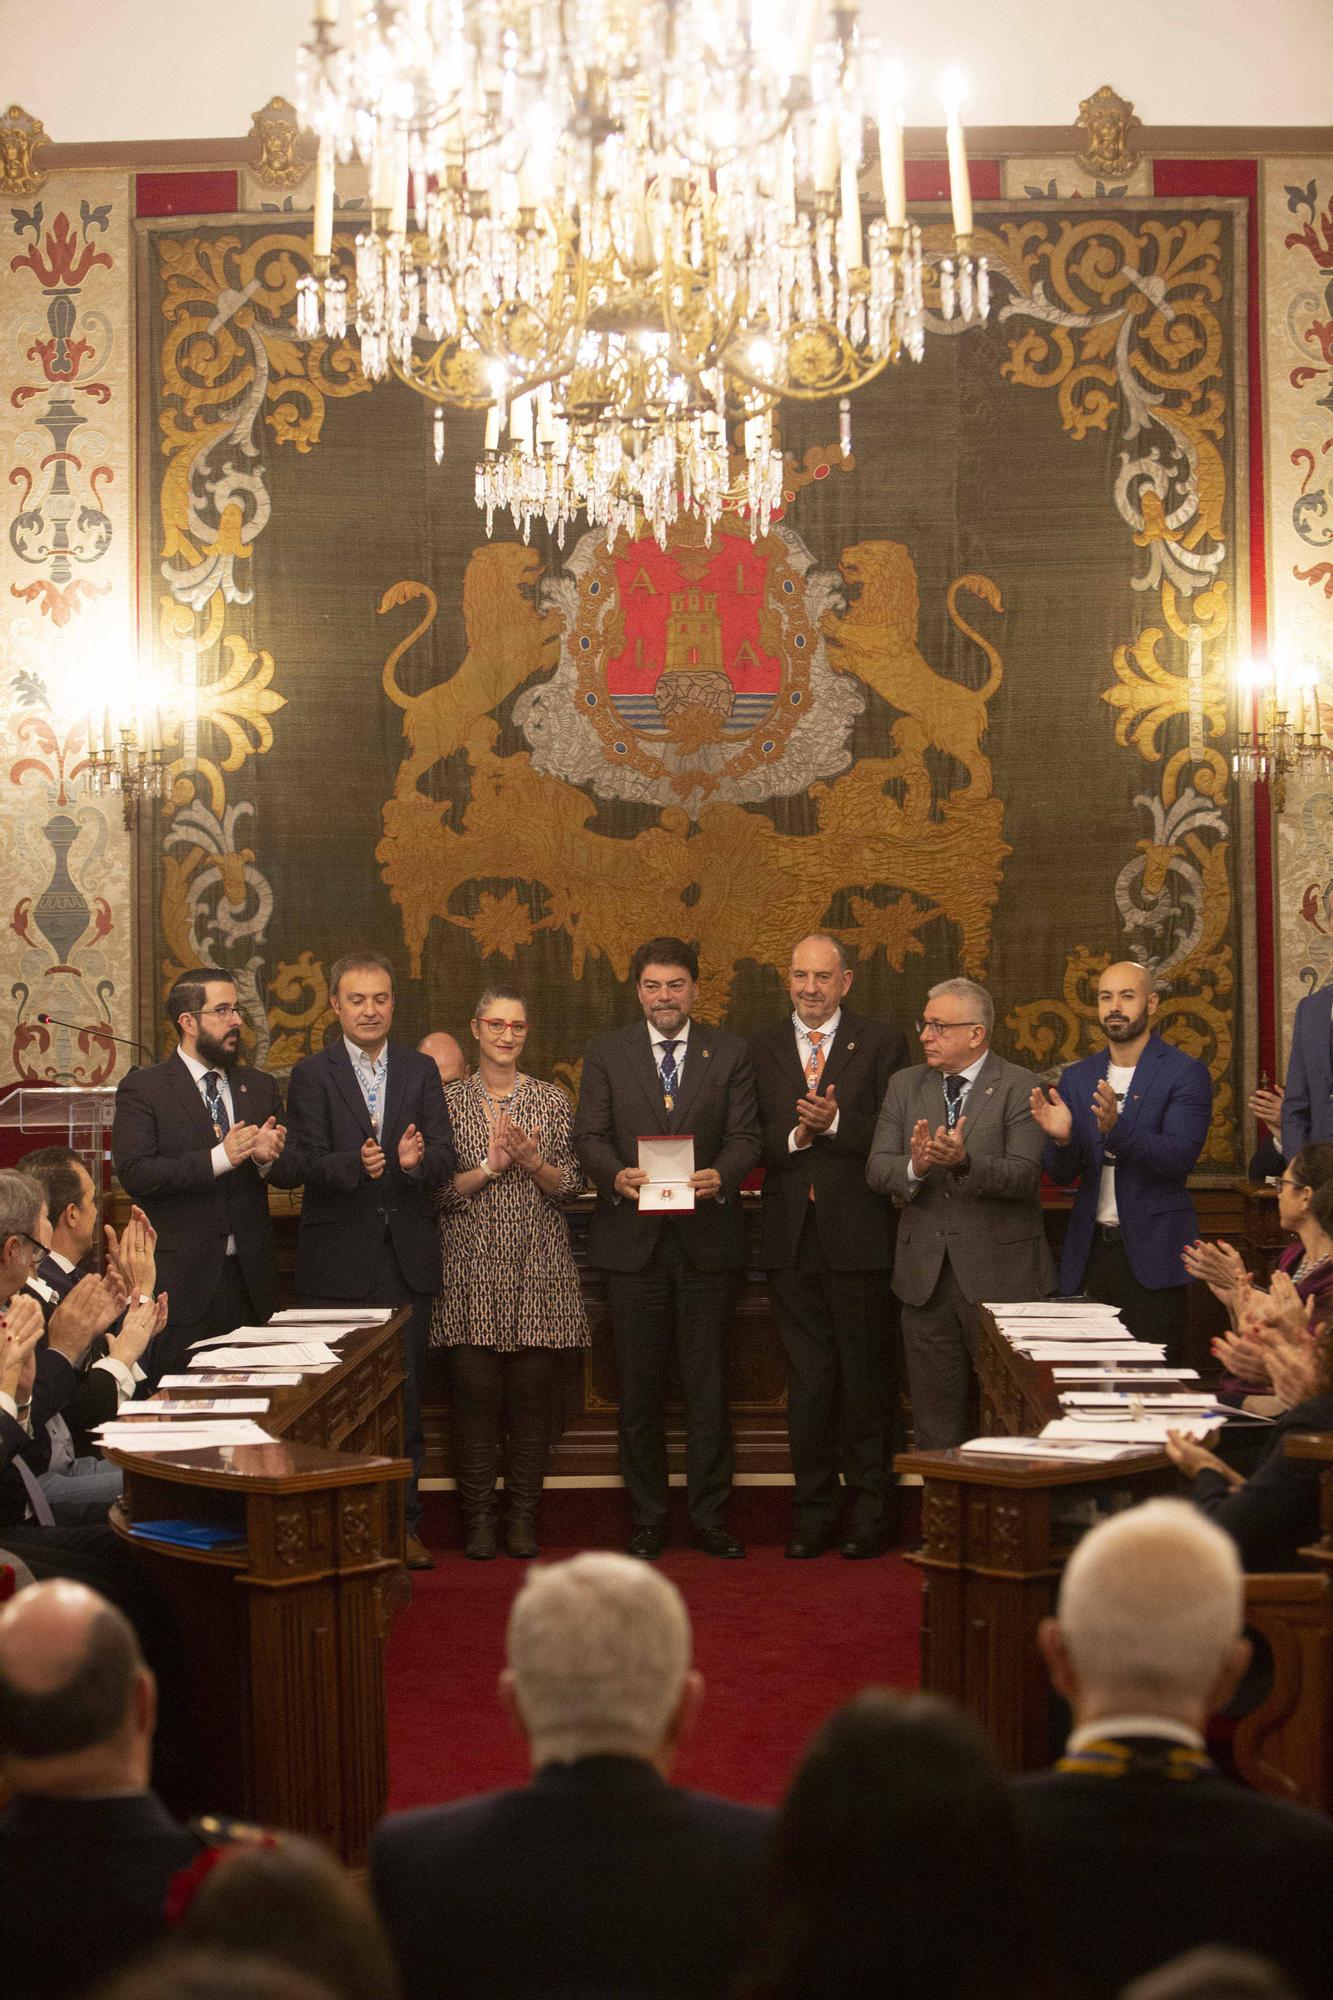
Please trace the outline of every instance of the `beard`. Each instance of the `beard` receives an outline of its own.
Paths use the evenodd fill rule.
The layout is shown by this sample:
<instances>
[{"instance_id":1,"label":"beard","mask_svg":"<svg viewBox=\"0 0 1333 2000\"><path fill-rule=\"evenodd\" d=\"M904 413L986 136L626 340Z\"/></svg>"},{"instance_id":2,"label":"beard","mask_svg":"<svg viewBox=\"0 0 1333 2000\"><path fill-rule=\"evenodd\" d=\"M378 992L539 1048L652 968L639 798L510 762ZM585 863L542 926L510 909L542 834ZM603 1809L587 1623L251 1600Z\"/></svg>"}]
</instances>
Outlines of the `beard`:
<instances>
[{"instance_id":1,"label":"beard","mask_svg":"<svg viewBox=\"0 0 1333 2000\"><path fill-rule=\"evenodd\" d=\"M197 1032L196 1043L198 1059L214 1067L229 1070L238 1063L240 1050L239 1029L233 1029L219 1037L202 1028Z\"/></svg>"},{"instance_id":2,"label":"beard","mask_svg":"<svg viewBox=\"0 0 1333 2000\"><path fill-rule=\"evenodd\" d=\"M1149 1017L1146 1005L1138 1016L1131 1019L1107 1020L1102 1024L1104 1032L1108 1041L1118 1043L1128 1043L1137 1039L1147 1028Z\"/></svg>"}]
</instances>

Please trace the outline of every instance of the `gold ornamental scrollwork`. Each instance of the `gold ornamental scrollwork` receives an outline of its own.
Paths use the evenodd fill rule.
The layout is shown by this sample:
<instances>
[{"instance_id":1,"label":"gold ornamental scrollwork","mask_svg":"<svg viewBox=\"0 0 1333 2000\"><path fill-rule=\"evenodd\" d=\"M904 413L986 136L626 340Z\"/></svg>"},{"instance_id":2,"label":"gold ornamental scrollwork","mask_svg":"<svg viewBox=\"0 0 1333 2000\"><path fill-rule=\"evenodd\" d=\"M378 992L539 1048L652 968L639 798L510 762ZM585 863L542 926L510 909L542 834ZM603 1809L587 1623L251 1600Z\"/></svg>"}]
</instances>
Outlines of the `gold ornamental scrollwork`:
<instances>
[{"instance_id":1,"label":"gold ornamental scrollwork","mask_svg":"<svg viewBox=\"0 0 1333 2000\"><path fill-rule=\"evenodd\" d=\"M0 194L7 196L27 195L38 192L44 185L49 175L35 165L34 154L48 142L43 123L16 104L10 104L0 124Z\"/></svg>"},{"instance_id":2,"label":"gold ornamental scrollwork","mask_svg":"<svg viewBox=\"0 0 1333 2000\"><path fill-rule=\"evenodd\" d=\"M254 113L249 138L257 148L250 167L263 186L276 190L291 190L306 177L314 163L316 146L314 135L301 129L295 107L282 96L273 96L264 107Z\"/></svg>"}]
</instances>

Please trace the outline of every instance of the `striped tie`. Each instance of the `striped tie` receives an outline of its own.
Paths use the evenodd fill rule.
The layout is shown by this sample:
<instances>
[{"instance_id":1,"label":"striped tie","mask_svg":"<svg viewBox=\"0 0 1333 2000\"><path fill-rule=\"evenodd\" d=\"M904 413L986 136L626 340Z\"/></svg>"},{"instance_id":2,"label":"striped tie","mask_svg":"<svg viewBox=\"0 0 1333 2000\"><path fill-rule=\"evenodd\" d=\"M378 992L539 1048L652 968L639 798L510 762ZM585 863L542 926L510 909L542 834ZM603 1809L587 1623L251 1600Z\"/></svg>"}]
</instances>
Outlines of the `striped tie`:
<instances>
[{"instance_id":1,"label":"striped tie","mask_svg":"<svg viewBox=\"0 0 1333 2000\"><path fill-rule=\"evenodd\" d=\"M230 1121L220 1090L220 1073L215 1070L207 1070L203 1078L206 1106L218 1140L224 1139L230 1128Z\"/></svg>"}]
</instances>

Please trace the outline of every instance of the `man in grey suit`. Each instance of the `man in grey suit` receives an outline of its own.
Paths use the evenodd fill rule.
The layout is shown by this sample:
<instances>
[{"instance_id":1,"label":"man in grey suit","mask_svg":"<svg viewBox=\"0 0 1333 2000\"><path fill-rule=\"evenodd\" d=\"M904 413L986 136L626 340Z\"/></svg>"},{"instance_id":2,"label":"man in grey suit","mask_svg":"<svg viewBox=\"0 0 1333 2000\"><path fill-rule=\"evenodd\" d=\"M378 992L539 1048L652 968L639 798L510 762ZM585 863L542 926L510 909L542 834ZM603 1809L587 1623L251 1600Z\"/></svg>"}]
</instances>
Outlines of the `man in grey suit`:
<instances>
[{"instance_id":1,"label":"man in grey suit","mask_svg":"<svg viewBox=\"0 0 1333 2000\"><path fill-rule=\"evenodd\" d=\"M1039 1198L1043 1135L1030 1115L1031 1073L994 1055L989 1046L994 1010L990 995L976 983L959 977L932 987L918 1031L926 1061L894 1074L888 1085L867 1164L869 1186L892 1196L901 1209L892 1286L903 1307L903 1332L917 1448L952 1449L966 1437L968 1392L977 1343L976 1301L1036 1298L1050 1293L1055 1279Z\"/></svg>"}]
</instances>

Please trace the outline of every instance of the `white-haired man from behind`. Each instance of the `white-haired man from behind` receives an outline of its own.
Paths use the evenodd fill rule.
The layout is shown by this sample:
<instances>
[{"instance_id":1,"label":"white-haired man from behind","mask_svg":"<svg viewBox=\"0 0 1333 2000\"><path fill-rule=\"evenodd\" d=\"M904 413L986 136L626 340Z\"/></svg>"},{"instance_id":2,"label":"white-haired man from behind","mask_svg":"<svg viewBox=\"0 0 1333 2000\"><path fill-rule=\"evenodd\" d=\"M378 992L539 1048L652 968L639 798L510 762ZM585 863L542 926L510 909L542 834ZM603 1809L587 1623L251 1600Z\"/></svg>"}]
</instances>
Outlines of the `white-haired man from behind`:
<instances>
[{"instance_id":1,"label":"white-haired man from behind","mask_svg":"<svg viewBox=\"0 0 1333 2000\"><path fill-rule=\"evenodd\" d=\"M1059 1990L1074 2000L1110 2000L1131 1980L1198 1944L1234 1945L1272 1958L1308 1995L1333 1993L1323 1900L1333 1868L1333 1825L1322 1816L1224 1779L1205 1752L1207 1720L1230 1700L1250 1660L1250 1645L1243 1635L1244 1580L1234 1543L1186 1501L1162 1499L1113 1516L1096 1526L1076 1547L1062 1578L1056 1616L1043 1622L1038 1638L1055 1690L1069 1703L1074 1723L1064 1756L1052 1771L1016 1780L1016 1798Z\"/></svg>"},{"instance_id":2,"label":"white-haired man from behind","mask_svg":"<svg viewBox=\"0 0 1333 2000\"><path fill-rule=\"evenodd\" d=\"M703 1698L703 1679L692 1667L689 1616L676 1587L646 1564L608 1552L531 1569L511 1611L499 1697L527 1744L534 1774L526 1787L397 1816L382 1823L371 1846L372 1887L400 1966L406 2000L437 1995L445 1962L450 1991L503 1997L542 1991L551 1995L722 1996L732 1989L756 1868L772 1814L672 1786L667 1780L678 1747Z\"/></svg>"}]
</instances>

